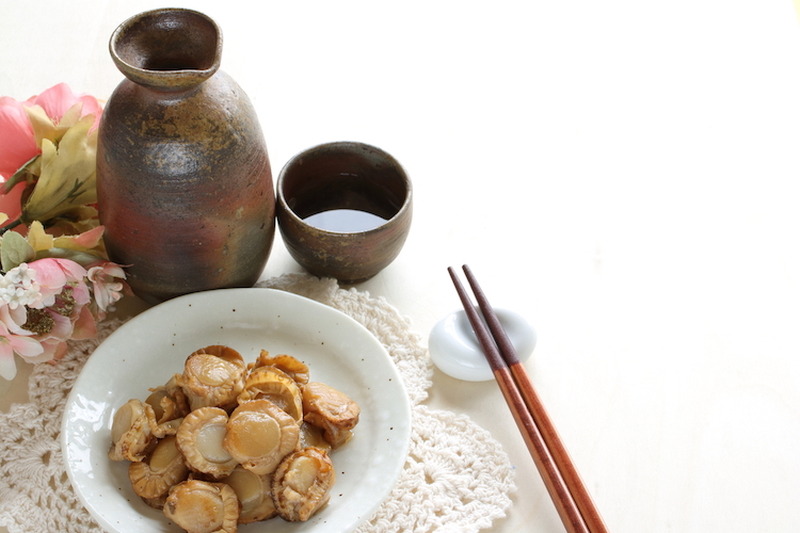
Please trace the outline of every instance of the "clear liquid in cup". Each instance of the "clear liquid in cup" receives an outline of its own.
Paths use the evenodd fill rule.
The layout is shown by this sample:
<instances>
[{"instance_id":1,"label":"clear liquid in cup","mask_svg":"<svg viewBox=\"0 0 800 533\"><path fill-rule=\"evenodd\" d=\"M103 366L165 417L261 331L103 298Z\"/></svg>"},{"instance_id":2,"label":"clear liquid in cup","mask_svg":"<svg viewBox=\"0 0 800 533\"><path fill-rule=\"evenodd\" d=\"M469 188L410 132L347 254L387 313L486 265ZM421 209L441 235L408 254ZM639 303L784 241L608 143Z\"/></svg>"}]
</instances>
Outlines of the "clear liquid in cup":
<instances>
[{"instance_id":1,"label":"clear liquid in cup","mask_svg":"<svg viewBox=\"0 0 800 533\"><path fill-rule=\"evenodd\" d=\"M304 218L304 222L319 229L327 231L342 233L357 233L372 230L384 224L388 220L380 216L363 210L342 208L340 209L331 209L313 214Z\"/></svg>"}]
</instances>

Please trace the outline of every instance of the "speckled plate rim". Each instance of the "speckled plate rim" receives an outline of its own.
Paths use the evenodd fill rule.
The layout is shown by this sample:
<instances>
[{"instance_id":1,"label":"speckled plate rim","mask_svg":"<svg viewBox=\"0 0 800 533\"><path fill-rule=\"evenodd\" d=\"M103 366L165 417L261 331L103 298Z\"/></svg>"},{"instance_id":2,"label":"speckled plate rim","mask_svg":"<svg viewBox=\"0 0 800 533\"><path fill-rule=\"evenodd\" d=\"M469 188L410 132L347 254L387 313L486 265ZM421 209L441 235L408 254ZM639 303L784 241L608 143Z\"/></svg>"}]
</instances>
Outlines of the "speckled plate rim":
<instances>
[{"instance_id":1,"label":"speckled plate rim","mask_svg":"<svg viewBox=\"0 0 800 533\"><path fill-rule=\"evenodd\" d=\"M128 398L146 398L147 389L166 382L175 373L180 372L186 356L197 348L213 344L226 344L240 351L247 362L254 360L260 349L297 356L310 366L311 380L325 382L346 392L360 404L362 412L353 440L331 454L337 476L329 504L306 523L288 523L279 518L239 527L242 533L350 531L369 518L390 493L403 469L411 436L411 410L402 379L384 346L362 325L340 311L301 296L279 290L258 288L216 290L187 295L162 303L131 319L110 335L89 358L68 397L62 421L61 442L66 471L79 498L97 522L109 532L135 531L139 533L179 531L161 512L145 505L133 492L127 477L127 464L108 460L112 415Z\"/></svg>"}]
</instances>

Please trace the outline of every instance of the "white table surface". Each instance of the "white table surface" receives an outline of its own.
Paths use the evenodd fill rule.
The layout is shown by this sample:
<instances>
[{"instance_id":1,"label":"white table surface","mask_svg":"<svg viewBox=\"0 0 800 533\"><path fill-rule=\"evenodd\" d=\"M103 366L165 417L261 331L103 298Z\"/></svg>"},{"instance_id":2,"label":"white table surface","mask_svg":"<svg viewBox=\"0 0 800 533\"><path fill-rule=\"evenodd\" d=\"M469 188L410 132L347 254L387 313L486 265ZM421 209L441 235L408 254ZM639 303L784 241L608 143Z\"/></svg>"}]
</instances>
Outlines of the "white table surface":
<instances>
[{"instance_id":1,"label":"white table surface","mask_svg":"<svg viewBox=\"0 0 800 533\"><path fill-rule=\"evenodd\" d=\"M612 532L795 532L800 522L800 457L800 238L797 181L800 170L800 25L792 0L537 0L495 2L173 2L208 13L225 34L222 67L246 90L258 110L275 174L291 156L312 145L333 140L359 140L385 148L402 162L415 184L414 228L400 257L380 275L357 288L388 299L424 338L438 319L460 306L445 267L470 263L495 305L521 311L536 326L540 340L527 368ZM112 30L129 15L166 4L153 1L0 1L0 94L24 99L64 80L76 91L107 98L122 77L110 60L106 46ZM436 372L430 405L469 415L503 442L516 468L519 489L507 518L496 523L493 532L555 532L564 531L494 383L465 384ZM264 276L299 270L278 238ZM26 398L24 378L0 384L0 410Z\"/></svg>"}]
</instances>

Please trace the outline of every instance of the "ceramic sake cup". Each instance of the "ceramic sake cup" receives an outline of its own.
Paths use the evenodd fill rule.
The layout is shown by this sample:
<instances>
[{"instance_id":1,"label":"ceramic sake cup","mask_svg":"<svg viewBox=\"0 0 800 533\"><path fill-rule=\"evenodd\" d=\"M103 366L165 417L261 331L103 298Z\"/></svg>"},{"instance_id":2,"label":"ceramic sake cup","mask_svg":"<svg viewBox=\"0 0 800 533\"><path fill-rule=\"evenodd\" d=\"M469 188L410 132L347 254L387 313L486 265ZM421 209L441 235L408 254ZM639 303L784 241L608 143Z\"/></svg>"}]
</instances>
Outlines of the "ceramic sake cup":
<instances>
[{"instance_id":1,"label":"ceramic sake cup","mask_svg":"<svg viewBox=\"0 0 800 533\"><path fill-rule=\"evenodd\" d=\"M410 229L412 216L412 185L400 163L392 156L379 148L359 142L332 142L309 148L289 160L280 172L277 183L276 210L279 229L290 255L308 272L321 277L332 277L347 285L370 279L391 263L401 251Z\"/></svg>"}]
</instances>

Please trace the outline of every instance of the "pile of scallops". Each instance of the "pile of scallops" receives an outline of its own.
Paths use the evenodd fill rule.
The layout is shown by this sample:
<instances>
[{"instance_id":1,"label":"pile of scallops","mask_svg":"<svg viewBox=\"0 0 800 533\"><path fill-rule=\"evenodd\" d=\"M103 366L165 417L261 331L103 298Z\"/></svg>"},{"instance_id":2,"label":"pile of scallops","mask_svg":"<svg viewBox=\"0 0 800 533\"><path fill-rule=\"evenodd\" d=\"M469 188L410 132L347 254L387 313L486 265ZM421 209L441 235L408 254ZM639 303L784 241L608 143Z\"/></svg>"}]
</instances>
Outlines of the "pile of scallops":
<instances>
[{"instance_id":1,"label":"pile of scallops","mask_svg":"<svg viewBox=\"0 0 800 533\"><path fill-rule=\"evenodd\" d=\"M168 519L189 533L236 532L238 525L279 517L288 521L306 521L328 502L335 475L329 453L349 440L360 415L359 405L344 393L323 383L309 381L309 366L289 354L272 356L262 349L254 363L246 363L240 353L228 346L214 345L199 349L186 358L183 373L173 375L166 384L150 389L146 400L132 399L121 406L112 418L110 460L130 462L128 471L133 490L149 505L162 510Z\"/></svg>"}]
</instances>

